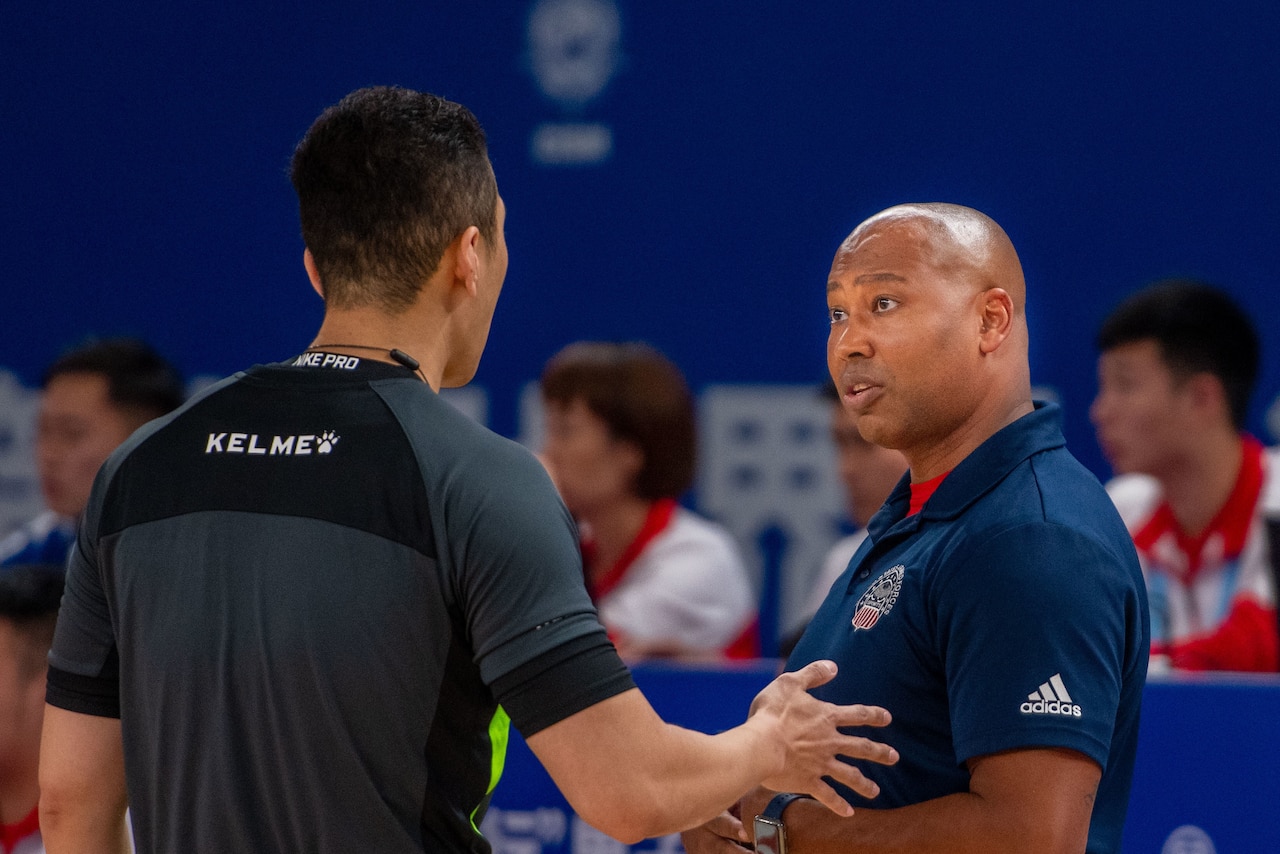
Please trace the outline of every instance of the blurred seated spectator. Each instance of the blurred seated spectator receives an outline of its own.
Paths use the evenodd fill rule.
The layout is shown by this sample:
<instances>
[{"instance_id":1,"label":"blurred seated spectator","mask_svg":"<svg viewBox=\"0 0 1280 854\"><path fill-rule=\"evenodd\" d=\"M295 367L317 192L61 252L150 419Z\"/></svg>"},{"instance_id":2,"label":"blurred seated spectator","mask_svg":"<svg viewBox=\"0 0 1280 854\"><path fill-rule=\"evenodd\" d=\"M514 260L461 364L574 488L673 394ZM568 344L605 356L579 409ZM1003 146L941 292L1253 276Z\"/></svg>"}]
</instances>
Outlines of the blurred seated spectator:
<instances>
[{"instance_id":1,"label":"blurred seated spectator","mask_svg":"<svg viewBox=\"0 0 1280 854\"><path fill-rule=\"evenodd\" d=\"M0 575L0 851L4 854L41 854L43 850L38 819L38 759L45 698L46 658L50 649L63 587L63 565L23 565L7 567Z\"/></svg>"},{"instance_id":2,"label":"blurred seated spectator","mask_svg":"<svg viewBox=\"0 0 1280 854\"><path fill-rule=\"evenodd\" d=\"M1171 667L1190 670L1275 671L1280 660L1272 550L1268 541L1267 519L1280 513L1280 457L1242 429L1259 367L1261 344L1248 315L1222 290L1196 281L1170 280L1154 284L1124 300L1104 322L1097 337L1099 390L1089 412L1102 450L1118 476L1106 486L1133 536L1146 578L1151 615L1152 673Z\"/></svg>"},{"instance_id":3,"label":"blurred seated spectator","mask_svg":"<svg viewBox=\"0 0 1280 854\"><path fill-rule=\"evenodd\" d=\"M133 339L118 338L94 341L69 352L53 362L44 374L38 410L35 453L40 486L47 510L0 542L0 566L31 563L48 563L64 565L97 472L110 453L141 425L176 408L182 402L184 391L180 374L148 345Z\"/></svg>"},{"instance_id":4,"label":"blurred seated spectator","mask_svg":"<svg viewBox=\"0 0 1280 854\"><path fill-rule=\"evenodd\" d=\"M639 343L581 342L569 345L549 361L540 380L546 423L543 459L581 533L587 587L620 654L632 660L657 657L705 658L754 656L759 650L753 589L737 545L727 530L677 504L694 479L697 441L693 398L679 369L657 350Z\"/></svg>"},{"instance_id":5,"label":"blurred seated spectator","mask_svg":"<svg viewBox=\"0 0 1280 854\"><path fill-rule=\"evenodd\" d=\"M831 403L831 437L835 448L838 471L847 501L847 514L857 530L838 541L830 548L814 581L810 596L805 605L803 622L783 644L782 655L788 654L809 620L821 605L835 581L843 574L854 554L866 536L865 528L870 519L881 507L908 468L905 457L897 450L883 448L866 441L858 430L855 419L844 407L834 383L829 381L822 387L822 397Z\"/></svg>"}]
</instances>

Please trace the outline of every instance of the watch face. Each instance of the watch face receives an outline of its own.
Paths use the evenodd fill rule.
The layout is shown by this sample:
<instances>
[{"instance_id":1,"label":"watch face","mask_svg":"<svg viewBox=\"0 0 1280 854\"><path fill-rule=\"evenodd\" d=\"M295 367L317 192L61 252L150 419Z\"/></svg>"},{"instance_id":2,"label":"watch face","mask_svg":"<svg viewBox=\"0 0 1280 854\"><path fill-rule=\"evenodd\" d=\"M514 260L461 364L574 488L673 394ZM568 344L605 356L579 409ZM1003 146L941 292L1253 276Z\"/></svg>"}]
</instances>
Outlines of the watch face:
<instances>
[{"instance_id":1,"label":"watch face","mask_svg":"<svg viewBox=\"0 0 1280 854\"><path fill-rule=\"evenodd\" d=\"M780 821L758 816L754 819L755 843L755 851L759 854L787 854L785 828Z\"/></svg>"}]
</instances>

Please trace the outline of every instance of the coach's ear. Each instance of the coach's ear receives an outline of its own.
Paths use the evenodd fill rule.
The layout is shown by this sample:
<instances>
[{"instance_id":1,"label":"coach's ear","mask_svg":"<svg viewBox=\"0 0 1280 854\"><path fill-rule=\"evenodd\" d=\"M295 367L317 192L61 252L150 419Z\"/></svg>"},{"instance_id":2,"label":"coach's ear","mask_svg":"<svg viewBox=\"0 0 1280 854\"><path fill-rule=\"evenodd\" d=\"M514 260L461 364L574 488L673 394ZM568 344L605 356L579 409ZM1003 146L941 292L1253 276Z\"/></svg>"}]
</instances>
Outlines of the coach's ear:
<instances>
[{"instance_id":1,"label":"coach's ear","mask_svg":"<svg viewBox=\"0 0 1280 854\"><path fill-rule=\"evenodd\" d=\"M992 287L978 295L980 317L979 330L979 348L982 353L989 354L997 350L1012 331L1014 326L1014 307L1012 298L1004 288Z\"/></svg>"},{"instance_id":2,"label":"coach's ear","mask_svg":"<svg viewBox=\"0 0 1280 854\"><path fill-rule=\"evenodd\" d=\"M303 257L304 267L313 288L323 301L324 295L323 287L321 283L320 276L313 257L308 248L305 248Z\"/></svg>"}]
</instances>

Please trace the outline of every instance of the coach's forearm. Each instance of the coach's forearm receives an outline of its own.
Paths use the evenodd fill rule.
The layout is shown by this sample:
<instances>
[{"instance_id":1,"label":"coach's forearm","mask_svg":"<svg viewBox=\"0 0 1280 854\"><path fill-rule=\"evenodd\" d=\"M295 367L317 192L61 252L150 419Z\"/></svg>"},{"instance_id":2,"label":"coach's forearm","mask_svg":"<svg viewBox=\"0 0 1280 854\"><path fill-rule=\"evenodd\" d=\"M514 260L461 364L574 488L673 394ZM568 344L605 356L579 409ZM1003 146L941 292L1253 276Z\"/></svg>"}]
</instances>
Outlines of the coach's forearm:
<instances>
[{"instance_id":1,"label":"coach's forearm","mask_svg":"<svg viewBox=\"0 0 1280 854\"><path fill-rule=\"evenodd\" d=\"M791 854L1020 854L1031 851L1041 854L1083 854L1086 848L1093 804L1100 773L1099 766L1080 754L1062 749L1026 749L992 755L973 762L970 790L896 809L858 809L853 816L844 819L809 801L795 801L784 814ZM761 811L770 793L757 791L742 802L744 817Z\"/></svg>"},{"instance_id":2,"label":"coach's forearm","mask_svg":"<svg viewBox=\"0 0 1280 854\"><path fill-rule=\"evenodd\" d=\"M1043 830L1018 821L1002 822L1000 812L970 793L961 793L902 808L889 810L859 809L852 818L841 819L815 805L797 801L787 808L785 819L792 854L849 854L855 852L873 854L1024 854L1030 850L1041 854L1056 854L1065 850L1084 852L1083 844L1077 849L1064 849L1042 838Z\"/></svg>"}]
</instances>

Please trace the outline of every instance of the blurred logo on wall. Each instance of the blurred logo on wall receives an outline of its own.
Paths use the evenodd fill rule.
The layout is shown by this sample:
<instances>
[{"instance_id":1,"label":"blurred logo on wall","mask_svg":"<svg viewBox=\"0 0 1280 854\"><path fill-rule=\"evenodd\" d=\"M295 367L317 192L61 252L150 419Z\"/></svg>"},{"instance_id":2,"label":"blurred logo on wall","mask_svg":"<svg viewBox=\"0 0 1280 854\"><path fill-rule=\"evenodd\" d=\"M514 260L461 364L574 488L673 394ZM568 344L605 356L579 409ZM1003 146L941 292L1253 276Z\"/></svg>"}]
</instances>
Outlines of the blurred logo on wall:
<instances>
[{"instance_id":1,"label":"blurred logo on wall","mask_svg":"<svg viewBox=\"0 0 1280 854\"><path fill-rule=\"evenodd\" d=\"M1192 825L1184 825L1174 830L1168 838L1161 849L1161 854L1216 854L1215 846L1208 834L1200 828Z\"/></svg>"},{"instance_id":2,"label":"blurred logo on wall","mask_svg":"<svg viewBox=\"0 0 1280 854\"><path fill-rule=\"evenodd\" d=\"M613 150L613 129L603 122L587 120L584 116L589 105L600 97L616 74L621 62L621 20L618 7L613 0L536 0L531 9L527 31L528 58L531 71L542 94L557 106L561 114L558 119L541 122L534 130L529 145L534 162L550 166L599 164L609 160Z\"/></svg>"}]
</instances>

